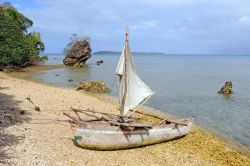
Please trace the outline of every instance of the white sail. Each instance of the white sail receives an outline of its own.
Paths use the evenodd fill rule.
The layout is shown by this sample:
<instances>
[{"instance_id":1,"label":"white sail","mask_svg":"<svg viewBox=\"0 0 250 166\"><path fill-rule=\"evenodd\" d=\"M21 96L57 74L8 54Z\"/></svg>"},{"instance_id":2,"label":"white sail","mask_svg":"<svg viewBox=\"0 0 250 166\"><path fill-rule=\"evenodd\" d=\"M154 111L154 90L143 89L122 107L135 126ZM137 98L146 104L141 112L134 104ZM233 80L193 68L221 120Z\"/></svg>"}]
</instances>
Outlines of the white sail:
<instances>
[{"instance_id":1,"label":"white sail","mask_svg":"<svg viewBox=\"0 0 250 166\"><path fill-rule=\"evenodd\" d=\"M151 89L142 81L136 73L131 55L127 38L128 36L128 31L126 34L126 42L119 61L116 69L116 73L118 77L119 85L119 99L121 106L121 115L126 115L129 111L142 104L153 95L153 93Z\"/></svg>"}]
</instances>

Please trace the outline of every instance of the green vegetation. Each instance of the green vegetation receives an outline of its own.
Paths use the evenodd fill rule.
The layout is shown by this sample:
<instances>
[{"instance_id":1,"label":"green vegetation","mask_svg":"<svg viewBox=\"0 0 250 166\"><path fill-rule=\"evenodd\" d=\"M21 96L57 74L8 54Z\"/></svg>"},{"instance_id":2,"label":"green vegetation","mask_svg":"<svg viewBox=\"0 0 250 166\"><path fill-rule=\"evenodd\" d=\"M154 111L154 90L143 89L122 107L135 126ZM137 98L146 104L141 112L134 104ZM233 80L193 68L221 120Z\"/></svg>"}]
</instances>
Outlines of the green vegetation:
<instances>
[{"instance_id":1,"label":"green vegetation","mask_svg":"<svg viewBox=\"0 0 250 166\"><path fill-rule=\"evenodd\" d=\"M45 47L40 37L40 32L34 32L28 33L27 29L32 26L33 22L22 14L17 11L10 3L4 2L0 4L0 67L9 66L25 66L28 64L32 64L39 61L47 59L43 57L41 58L39 55L40 52L44 51Z\"/></svg>"}]
</instances>

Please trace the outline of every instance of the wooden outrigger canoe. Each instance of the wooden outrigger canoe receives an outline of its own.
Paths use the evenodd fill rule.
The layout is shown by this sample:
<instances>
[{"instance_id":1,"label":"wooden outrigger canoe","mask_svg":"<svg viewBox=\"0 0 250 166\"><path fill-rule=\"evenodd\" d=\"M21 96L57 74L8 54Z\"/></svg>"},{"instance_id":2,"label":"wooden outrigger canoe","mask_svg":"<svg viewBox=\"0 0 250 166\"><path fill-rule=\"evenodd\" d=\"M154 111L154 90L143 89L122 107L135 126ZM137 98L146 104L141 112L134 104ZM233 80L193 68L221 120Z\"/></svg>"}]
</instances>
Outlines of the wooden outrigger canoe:
<instances>
[{"instance_id":1,"label":"wooden outrigger canoe","mask_svg":"<svg viewBox=\"0 0 250 166\"><path fill-rule=\"evenodd\" d=\"M71 109L76 114L76 118L67 113L63 113L67 116L73 120L70 120L74 137L74 141L81 147L86 149L101 150L113 150L133 148L159 143L163 142L168 141L182 137L188 134L192 127L193 123L193 118L189 118L183 119L176 121L168 118L164 118L154 115L147 114L137 111L135 112L147 116L152 116L156 118L161 119L161 123L145 123L135 122L134 119L127 118L122 120L125 122L121 122L119 115L110 114L106 113L98 112L91 110ZM95 119L85 119L78 113L82 113ZM103 116L99 116L99 114Z\"/></svg>"},{"instance_id":2,"label":"wooden outrigger canoe","mask_svg":"<svg viewBox=\"0 0 250 166\"><path fill-rule=\"evenodd\" d=\"M143 146L159 143L163 142L168 141L182 137L188 134L188 133L192 127L193 123L193 118L187 118L187 119L180 120L188 125L180 125L172 123L164 125L149 128L143 127L138 127L131 131L123 131L120 126L112 126L108 123L106 124L98 122L98 123L94 122L90 122L83 126L77 125L73 125L73 132L75 141L80 147L88 149L101 150L113 150L133 148Z\"/></svg>"}]
</instances>

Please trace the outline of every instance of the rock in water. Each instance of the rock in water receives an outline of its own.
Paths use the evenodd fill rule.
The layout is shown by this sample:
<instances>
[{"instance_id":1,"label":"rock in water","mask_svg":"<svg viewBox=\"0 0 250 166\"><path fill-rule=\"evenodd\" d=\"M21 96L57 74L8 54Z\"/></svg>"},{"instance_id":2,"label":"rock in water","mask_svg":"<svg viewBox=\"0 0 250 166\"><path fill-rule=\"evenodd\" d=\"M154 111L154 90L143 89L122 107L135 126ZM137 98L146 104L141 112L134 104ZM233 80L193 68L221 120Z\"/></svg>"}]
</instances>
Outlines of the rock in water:
<instances>
[{"instance_id":1,"label":"rock in water","mask_svg":"<svg viewBox=\"0 0 250 166\"><path fill-rule=\"evenodd\" d=\"M95 62L97 63L95 64L99 65L104 63L104 61L103 60L99 60Z\"/></svg>"},{"instance_id":2,"label":"rock in water","mask_svg":"<svg viewBox=\"0 0 250 166\"><path fill-rule=\"evenodd\" d=\"M91 57L91 50L89 42L86 40L81 40L74 42L70 49L67 51L65 57L63 61L65 65L70 66L76 66L80 67L84 65L87 60Z\"/></svg>"},{"instance_id":3,"label":"rock in water","mask_svg":"<svg viewBox=\"0 0 250 166\"><path fill-rule=\"evenodd\" d=\"M229 95L233 93L232 88L233 88L232 81L227 81L223 87L218 91L218 93L223 94Z\"/></svg>"},{"instance_id":4,"label":"rock in water","mask_svg":"<svg viewBox=\"0 0 250 166\"><path fill-rule=\"evenodd\" d=\"M76 90L81 90L97 93L106 93L110 92L110 90L102 80L99 80L95 81L88 81L80 82L80 84L77 88Z\"/></svg>"}]
</instances>

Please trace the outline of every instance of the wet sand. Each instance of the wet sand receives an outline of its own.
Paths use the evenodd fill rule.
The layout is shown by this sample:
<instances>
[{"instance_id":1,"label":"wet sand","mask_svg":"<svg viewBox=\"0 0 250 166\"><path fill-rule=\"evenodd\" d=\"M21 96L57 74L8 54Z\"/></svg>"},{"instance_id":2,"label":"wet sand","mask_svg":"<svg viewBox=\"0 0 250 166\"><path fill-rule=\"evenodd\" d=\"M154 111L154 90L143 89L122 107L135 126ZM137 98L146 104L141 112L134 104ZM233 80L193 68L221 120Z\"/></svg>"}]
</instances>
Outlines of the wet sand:
<instances>
[{"instance_id":1,"label":"wet sand","mask_svg":"<svg viewBox=\"0 0 250 166\"><path fill-rule=\"evenodd\" d=\"M7 69L6 73L8 73L8 75L18 78L25 79L31 79L29 78L33 76L32 75L40 71L42 71L56 69L64 68L66 66L62 65L34 65L36 66L31 66L21 69L14 71L10 71L9 73Z\"/></svg>"},{"instance_id":2,"label":"wet sand","mask_svg":"<svg viewBox=\"0 0 250 166\"><path fill-rule=\"evenodd\" d=\"M229 146L222 140L195 127L186 137L172 141L155 145L139 148L126 150L108 151L96 151L83 149L74 145L73 138L70 126L66 121L67 117L63 116L63 112L69 112L71 107L78 108L94 108L95 110L112 113L118 113L118 104L113 101L98 96L76 91L72 89L54 87L48 85L12 77L5 73L0 73L0 111L8 114L10 123L6 126L2 126L0 141L0 165L90 165L250 165L250 159L248 155L235 148ZM26 98L31 98L35 105L41 107L41 112L34 111L34 106ZM25 110L24 115L20 114L21 110Z\"/></svg>"}]
</instances>

